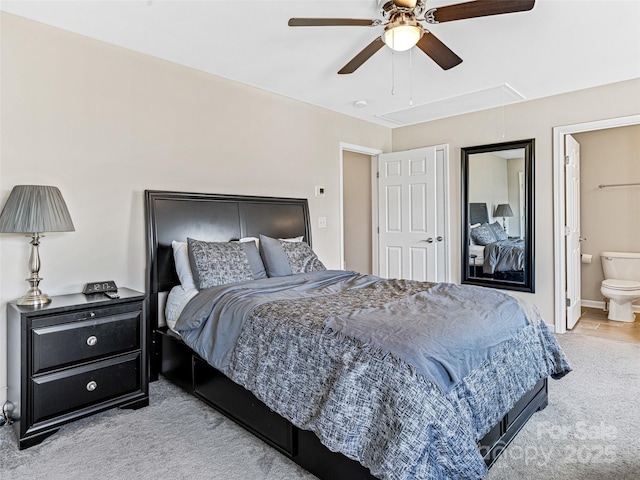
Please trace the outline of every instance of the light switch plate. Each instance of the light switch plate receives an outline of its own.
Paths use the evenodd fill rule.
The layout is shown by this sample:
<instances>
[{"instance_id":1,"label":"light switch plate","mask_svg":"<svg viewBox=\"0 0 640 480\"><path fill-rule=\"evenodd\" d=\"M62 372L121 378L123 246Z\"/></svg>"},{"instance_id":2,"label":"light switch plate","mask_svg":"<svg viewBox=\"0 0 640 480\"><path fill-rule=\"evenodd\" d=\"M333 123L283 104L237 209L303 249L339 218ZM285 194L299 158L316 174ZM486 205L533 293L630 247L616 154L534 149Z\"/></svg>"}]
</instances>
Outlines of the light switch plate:
<instances>
[{"instance_id":1,"label":"light switch plate","mask_svg":"<svg viewBox=\"0 0 640 480\"><path fill-rule=\"evenodd\" d=\"M316 197L324 197L325 195L325 187L321 186L316 186L315 189L315 193Z\"/></svg>"}]
</instances>

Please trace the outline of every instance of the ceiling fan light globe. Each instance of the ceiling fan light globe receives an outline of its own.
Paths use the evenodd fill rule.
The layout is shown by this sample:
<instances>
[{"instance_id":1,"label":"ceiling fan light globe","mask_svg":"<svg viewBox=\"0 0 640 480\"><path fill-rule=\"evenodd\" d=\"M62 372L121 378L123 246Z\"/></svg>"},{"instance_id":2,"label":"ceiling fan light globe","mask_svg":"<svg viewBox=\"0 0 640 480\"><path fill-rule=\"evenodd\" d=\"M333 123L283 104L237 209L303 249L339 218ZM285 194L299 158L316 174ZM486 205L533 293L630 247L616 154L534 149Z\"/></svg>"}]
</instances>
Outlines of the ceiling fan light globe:
<instances>
[{"instance_id":1,"label":"ceiling fan light globe","mask_svg":"<svg viewBox=\"0 0 640 480\"><path fill-rule=\"evenodd\" d=\"M384 40L385 44L395 51L405 51L415 46L421 38L423 34L423 29L417 25L409 25L405 24L403 25L398 25L391 28L385 29L384 36Z\"/></svg>"}]
</instances>

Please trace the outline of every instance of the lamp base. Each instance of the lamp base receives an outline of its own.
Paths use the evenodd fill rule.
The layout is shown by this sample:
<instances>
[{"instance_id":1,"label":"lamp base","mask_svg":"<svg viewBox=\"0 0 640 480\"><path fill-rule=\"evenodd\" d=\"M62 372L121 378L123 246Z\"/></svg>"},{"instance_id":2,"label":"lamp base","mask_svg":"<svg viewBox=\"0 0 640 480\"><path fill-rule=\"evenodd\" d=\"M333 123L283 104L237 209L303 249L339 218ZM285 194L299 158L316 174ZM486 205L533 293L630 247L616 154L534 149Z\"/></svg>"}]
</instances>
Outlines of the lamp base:
<instances>
[{"instance_id":1,"label":"lamp base","mask_svg":"<svg viewBox=\"0 0 640 480\"><path fill-rule=\"evenodd\" d=\"M16 300L16 305L27 306L41 306L50 303L52 299L48 295L43 293L37 294L28 294Z\"/></svg>"},{"instance_id":2,"label":"lamp base","mask_svg":"<svg viewBox=\"0 0 640 480\"><path fill-rule=\"evenodd\" d=\"M29 260L31 275L25 280L31 285L26 295L16 300L16 304L23 306L41 306L51 302L51 298L39 289L39 284L42 279L39 275L40 266L39 247L39 239L44 236L34 232L31 236L31 252Z\"/></svg>"}]
</instances>

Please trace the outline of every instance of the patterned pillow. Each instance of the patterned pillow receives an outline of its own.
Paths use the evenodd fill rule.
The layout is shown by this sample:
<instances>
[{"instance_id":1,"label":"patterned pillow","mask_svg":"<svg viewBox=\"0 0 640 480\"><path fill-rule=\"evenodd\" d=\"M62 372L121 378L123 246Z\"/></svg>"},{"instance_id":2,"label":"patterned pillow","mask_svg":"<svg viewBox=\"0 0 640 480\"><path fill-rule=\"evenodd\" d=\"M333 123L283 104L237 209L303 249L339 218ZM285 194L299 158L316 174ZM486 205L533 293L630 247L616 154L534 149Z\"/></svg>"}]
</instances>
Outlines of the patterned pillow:
<instances>
[{"instance_id":1,"label":"patterned pillow","mask_svg":"<svg viewBox=\"0 0 640 480\"><path fill-rule=\"evenodd\" d=\"M304 242L298 242L282 241L282 247L288 259L293 274L299 274L326 270L326 268L318 258L309 245Z\"/></svg>"},{"instance_id":2,"label":"patterned pillow","mask_svg":"<svg viewBox=\"0 0 640 480\"><path fill-rule=\"evenodd\" d=\"M280 240L262 235L260 235L260 251L267 273L268 277L277 277L323 270L327 270L321 262L306 242L293 242L285 240Z\"/></svg>"},{"instance_id":3,"label":"patterned pillow","mask_svg":"<svg viewBox=\"0 0 640 480\"><path fill-rule=\"evenodd\" d=\"M491 229L489 225L485 223L478 227L471 229L470 234L471 237L476 244L485 246L489 244L497 241L492 229Z\"/></svg>"},{"instance_id":4,"label":"patterned pillow","mask_svg":"<svg viewBox=\"0 0 640 480\"><path fill-rule=\"evenodd\" d=\"M508 236L503 227L496 221L495 222L489 225L496 238L497 241L500 241L508 239Z\"/></svg>"},{"instance_id":5,"label":"patterned pillow","mask_svg":"<svg viewBox=\"0 0 640 480\"><path fill-rule=\"evenodd\" d=\"M196 287L200 290L215 286L245 281L253 280L253 275L245 249L241 243L233 242L206 242L188 238L188 247L190 264Z\"/></svg>"}]
</instances>

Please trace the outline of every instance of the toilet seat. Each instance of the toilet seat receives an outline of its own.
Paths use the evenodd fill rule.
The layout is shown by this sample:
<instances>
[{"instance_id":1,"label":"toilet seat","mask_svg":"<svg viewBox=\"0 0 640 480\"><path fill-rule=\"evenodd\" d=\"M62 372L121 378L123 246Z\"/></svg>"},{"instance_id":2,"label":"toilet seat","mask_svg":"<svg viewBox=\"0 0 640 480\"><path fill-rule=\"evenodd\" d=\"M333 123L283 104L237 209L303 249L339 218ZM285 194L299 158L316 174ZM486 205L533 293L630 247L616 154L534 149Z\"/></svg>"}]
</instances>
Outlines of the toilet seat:
<instances>
[{"instance_id":1,"label":"toilet seat","mask_svg":"<svg viewBox=\"0 0 640 480\"><path fill-rule=\"evenodd\" d=\"M640 290L640 282L636 281L627 280L611 279L606 279L602 282L602 286L612 290L623 291L629 291Z\"/></svg>"}]
</instances>

